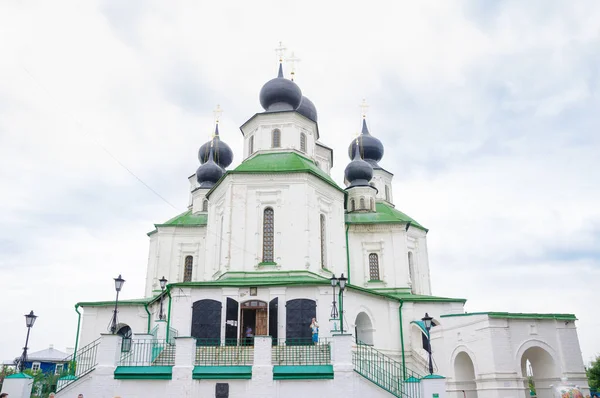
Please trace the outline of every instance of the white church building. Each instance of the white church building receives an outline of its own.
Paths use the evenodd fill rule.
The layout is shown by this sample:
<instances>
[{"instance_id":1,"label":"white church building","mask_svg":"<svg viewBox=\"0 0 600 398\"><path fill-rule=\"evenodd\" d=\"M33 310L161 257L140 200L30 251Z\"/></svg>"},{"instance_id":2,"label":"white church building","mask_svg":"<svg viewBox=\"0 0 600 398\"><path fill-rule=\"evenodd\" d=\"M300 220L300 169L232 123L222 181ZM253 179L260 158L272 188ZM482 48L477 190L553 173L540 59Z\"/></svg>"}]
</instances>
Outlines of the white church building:
<instances>
[{"instance_id":1,"label":"white church building","mask_svg":"<svg viewBox=\"0 0 600 398\"><path fill-rule=\"evenodd\" d=\"M76 353L68 359L72 366L59 383L57 397L74 397L81 392L86 397L379 397L526 398L534 393L541 398L552 397L552 387L565 378L589 392L573 314L465 313L465 298L436 297L431 290L426 228L403 212L393 196L393 174L378 165L384 154L384 145L370 132L364 115L361 134L350 142L343 186L337 185L330 174L334 159L333 150L325 145L327 134L319 130L317 110L294 81L285 77L280 63L278 76L264 84L259 95L263 110L242 123L243 159L233 168L233 154L216 127L214 136L199 148L200 167L189 179L189 207L185 212L157 225L150 233L145 298L119 301L117 319L113 326L115 300L76 303L79 316ZM314 317L319 326L317 343L313 342L311 324ZM427 313L432 319L429 332L423 319Z\"/></svg>"}]
</instances>

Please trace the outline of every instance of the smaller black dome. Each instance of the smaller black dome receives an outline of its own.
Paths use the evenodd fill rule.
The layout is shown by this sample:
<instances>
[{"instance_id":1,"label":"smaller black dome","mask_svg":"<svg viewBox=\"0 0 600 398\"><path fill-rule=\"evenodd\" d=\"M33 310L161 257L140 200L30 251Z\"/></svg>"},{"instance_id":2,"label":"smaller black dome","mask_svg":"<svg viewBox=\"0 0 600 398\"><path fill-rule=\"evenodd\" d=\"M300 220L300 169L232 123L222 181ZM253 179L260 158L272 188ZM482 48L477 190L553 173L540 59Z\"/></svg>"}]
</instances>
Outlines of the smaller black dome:
<instances>
[{"instance_id":1,"label":"smaller black dome","mask_svg":"<svg viewBox=\"0 0 600 398\"><path fill-rule=\"evenodd\" d=\"M302 93L299 87L294 82L283 77L282 65L280 63L278 77L275 78L267 82L261 89L259 97L261 105L266 111L279 111L294 110L298 108L302 100Z\"/></svg>"},{"instance_id":2,"label":"smaller black dome","mask_svg":"<svg viewBox=\"0 0 600 398\"><path fill-rule=\"evenodd\" d=\"M373 167L367 162L361 159L359 151L359 147L360 146L356 145L354 151L354 157L352 161L348 164L345 170L345 179L351 184L347 187L349 188L357 186L370 186L369 183L373 176Z\"/></svg>"},{"instance_id":3,"label":"smaller black dome","mask_svg":"<svg viewBox=\"0 0 600 398\"><path fill-rule=\"evenodd\" d=\"M198 155L201 164L205 164L208 160L210 148L213 147L214 149L214 159L217 164L224 169L228 167L232 163L233 159L233 153L230 147L224 142L220 140L218 125L218 123L215 128L215 134L213 138L202 145L199 150Z\"/></svg>"},{"instance_id":4,"label":"smaller black dome","mask_svg":"<svg viewBox=\"0 0 600 398\"><path fill-rule=\"evenodd\" d=\"M215 184L223 175L224 171L219 165L214 162L213 157L213 148L211 147L209 151L209 155L208 160L197 169L196 174L197 180L200 185L200 188L212 188Z\"/></svg>"},{"instance_id":5,"label":"smaller black dome","mask_svg":"<svg viewBox=\"0 0 600 398\"><path fill-rule=\"evenodd\" d=\"M382 159L384 152L384 147L380 140L370 134L366 124L366 120L363 119L362 131L358 139L361 147L362 158L375 168L381 168L378 163ZM348 149L348 155L351 160L353 157L354 149L356 146L356 140L353 140Z\"/></svg>"},{"instance_id":6,"label":"smaller black dome","mask_svg":"<svg viewBox=\"0 0 600 398\"><path fill-rule=\"evenodd\" d=\"M314 104L311 100L304 96L303 95L300 105L296 110L299 113L316 123L317 121L317 112L316 108Z\"/></svg>"}]
</instances>

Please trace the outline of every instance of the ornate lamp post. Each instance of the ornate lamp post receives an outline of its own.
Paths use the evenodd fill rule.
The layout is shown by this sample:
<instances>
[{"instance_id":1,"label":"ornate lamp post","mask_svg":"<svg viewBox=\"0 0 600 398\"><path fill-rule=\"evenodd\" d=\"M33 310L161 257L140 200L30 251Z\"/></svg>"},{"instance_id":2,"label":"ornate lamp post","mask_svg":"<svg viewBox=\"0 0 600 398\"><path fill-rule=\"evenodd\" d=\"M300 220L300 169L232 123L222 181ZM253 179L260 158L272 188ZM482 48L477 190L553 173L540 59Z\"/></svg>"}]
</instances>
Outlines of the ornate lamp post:
<instances>
[{"instance_id":1,"label":"ornate lamp post","mask_svg":"<svg viewBox=\"0 0 600 398\"><path fill-rule=\"evenodd\" d=\"M28 341L29 339L30 331L34 324L37 317L32 310L30 313L25 315L26 320L27 334L26 341L22 356L20 363L20 371L22 372L24 369L25 363L27 360Z\"/></svg>"},{"instance_id":2,"label":"ornate lamp post","mask_svg":"<svg viewBox=\"0 0 600 398\"><path fill-rule=\"evenodd\" d=\"M343 335L344 330L343 325L343 312L344 314L343 305L343 294L346 286L347 278L345 278L343 272L338 279L338 281L340 290L339 295L339 300L340 312L339 310L340 317L339 315L340 321L340 331Z\"/></svg>"},{"instance_id":3,"label":"ornate lamp post","mask_svg":"<svg viewBox=\"0 0 600 398\"><path fill-rule=\"evenodd\" d=\"M117 323L118 302L119 292L120 292L125 281L126 280L122 279L121 274L117 277L119 278L114 278L116 294L115 307L111 326L110 330L112 334L115 334L117 330L116 331Z\"/></svg>"},{"instance_id":4,"label":"ornate lamp post","mask_svg":"<svg viewBox=\"0 0 600 398\"><path fill-rule=\"evenodd\" d=\"M429 313L426 313L422 320L424 323L427 333L428 343L429 365L429 374L433 374L432 353L431 340L430 331L432 324L432 319L434 319L427 314Z\"/></svg>"},{"instance_id":5,"label":"ornate lamp post","mask_svg":"<svg viewBox=\"0 0 600 398\"><path fill-rule=\"evenodd\" d=\"M332 288L332 310L330 316L331 319L337 319L338 317L338 312L336 304L335 291L336 286L338 282L338 280L335 276L334 274L330 279L331 284Z\"/></svg>"},{"instance_id":6,"label":"ornate lamp post","mask_svg":"<svg viewBox=\"0 0 600 398\"><path fill-rule=\"evenodd\" d=\"M159 319L162 320L164 319L163 306L163 298L164 296L161 292L160 309ZM167 283L167 279L163 276L159 281L161 289L161 290L163 293Z\"/></svg>"}]
</instances>

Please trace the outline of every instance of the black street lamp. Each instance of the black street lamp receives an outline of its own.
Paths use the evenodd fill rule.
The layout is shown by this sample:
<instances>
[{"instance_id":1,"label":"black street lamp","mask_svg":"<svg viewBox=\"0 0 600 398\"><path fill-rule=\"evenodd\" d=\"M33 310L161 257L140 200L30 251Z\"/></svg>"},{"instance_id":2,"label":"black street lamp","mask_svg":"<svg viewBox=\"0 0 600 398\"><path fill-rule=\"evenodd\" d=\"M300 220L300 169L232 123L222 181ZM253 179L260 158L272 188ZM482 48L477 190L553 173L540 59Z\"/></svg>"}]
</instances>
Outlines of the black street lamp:
<instances>
[{"instance_id":1,"label":"black street lamp","mask_svg":"<svg viewBox=\"0 0 600 398\"><path fill-rule=\"evenodd\" d=\"M343 312L344 314L343 305L343 293L345 289L347 280L347 278L345 278L343 272L338 279L338 281L340 290L339 295L339 300L338 298L340 309L340 331L343 335L344 330L343 325Z\"/></svg>"},{"instance_id":2,"label":"black street lamp","mask_svg":"<svg viewBox=\"0 0 600 398\"><path fill-rule=\"evenodd\" d=\"M424 323L427 333L428 343L429 365L429 372L431 376L433 374L432 353L431 341L430 330L432 326L432 319L434 319L427 314L429 313L426 313L422 320Z\"/></svg>"},{"instance_id":3,"label":"black street lamp","mask_svg":"<svg viewBox=\"0 0 600 398\"><path fill-rule=\"evenodd\" d=\"M159 318L161 320L165 319L164 318L163 309L163 300L164 294L161 293L165 291L164 290L165 288L167 283L167 279L163 276L159 281L161 289L160 311Z\"/></svg>"},{"instance_id":4,"label":"black street lamp","mask_svg":"<svg viewBox=\"0 0 600 398\"><path fill-rule=\"evenodd\" d=\"M335 292L335 288L338 282L338 281L334 274L330 279L331 284L332 288L332 300L333 298L332 305L332 310L330 315L331 319L337 319L338 317L338 312L336 304Z\"/></svg>"},{"instance_id":5,"label":"black street lamp","mask_svg":"<svg viewBox=\"0 0 600 398\"><path fill-rule=\"evenodd\" d=\"M23 349L23 351L20 363L20 371L22 372L24 369L25 363L27 360L28 341L29 339L30 331L34 324L37 317L32 310L30 313L25 315L26 320L27 334L25 346Z\"/></svg>"},{"instance_id":6,"label":"black street lamp","mask_svg":"<svg viewBox=\"0 0 600 398\"><path fill-rule=\"evenodd\" d=\"M116 294L115 308L114 310L112 322L110 330L112 334L116 333L117 322L118 302L119 292L120 292L125 281L126 280L122 279L121 274L117 277L119 278L114 278Z\"/></svg>"}]
</instances>

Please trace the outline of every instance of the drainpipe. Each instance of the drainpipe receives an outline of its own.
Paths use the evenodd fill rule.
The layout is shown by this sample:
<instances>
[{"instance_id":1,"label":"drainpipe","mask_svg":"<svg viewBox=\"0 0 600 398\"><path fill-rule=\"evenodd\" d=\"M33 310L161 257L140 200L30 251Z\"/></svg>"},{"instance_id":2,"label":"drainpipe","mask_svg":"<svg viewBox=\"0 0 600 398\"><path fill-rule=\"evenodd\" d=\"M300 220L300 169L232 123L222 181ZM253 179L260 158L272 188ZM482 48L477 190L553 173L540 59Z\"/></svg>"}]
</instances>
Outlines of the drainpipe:
<instances>
[{"instance_id":1,"label":"drainpipe","mask_svg":"<svg viewBox=\"0 0 600 398\"><path fill-rule=\"evenodd\" d=\"M148 315L147 328L147 332L149 335L151 328L151 315L148 308L148 303L146 303L145 302L144 307Z\"/></svg>"},{"instance_id":2,"label":"drainpipe","mask_svg":"<svg viewBox=\"0 0 600 398\"><path fill-rule=\"evenodd\" d=\"M345 239L346 237L346 244L347 264L347 275L348 281L347 279L347 284L351 284L351 279L350 264L349 245L349 240L348 236L349 224L346 224Z\"/></svg>"},{"instance_id":3,"label":"drainpipe","mask_svg":"<svg viewBox=\"0 0 600 398\"><path fill-rule=\"evenodd\" d=\"M172 285L167 285L166 294L168 295L169 299L168 311L167 320L167 324L166 337L167 343L169 340L170 329L171 313L171 306L172 300L170 292L171 286Z\"/></svg>"},{"instance_id":4,"label":"drainpipe","mask_svg":"<svg viewBox=\"0 0 600 398\"><path fill-rule=\"evenodd\" d=\"M404 347L403 328L402 309L403 305L403 301L404 300L400 299L399 311L399 315L400 337L401 347L402 361L403 381L406 381L406 372L405 353Z\"/></svg>"},{"instance_id":5,"label":"drainpipe","mask_svg":"<svg viewBox=\"0 0 600 398\"><path fill-rule=\"evenodd\" d=\"M75 346L73 356L73 361L76 359L78 344L80 329L81 314L78 309L79 305L80 304L76 304L75 307L75 311L76 311L78 315L78 319L76 337Z\"/></svg>"}]
</instances>

